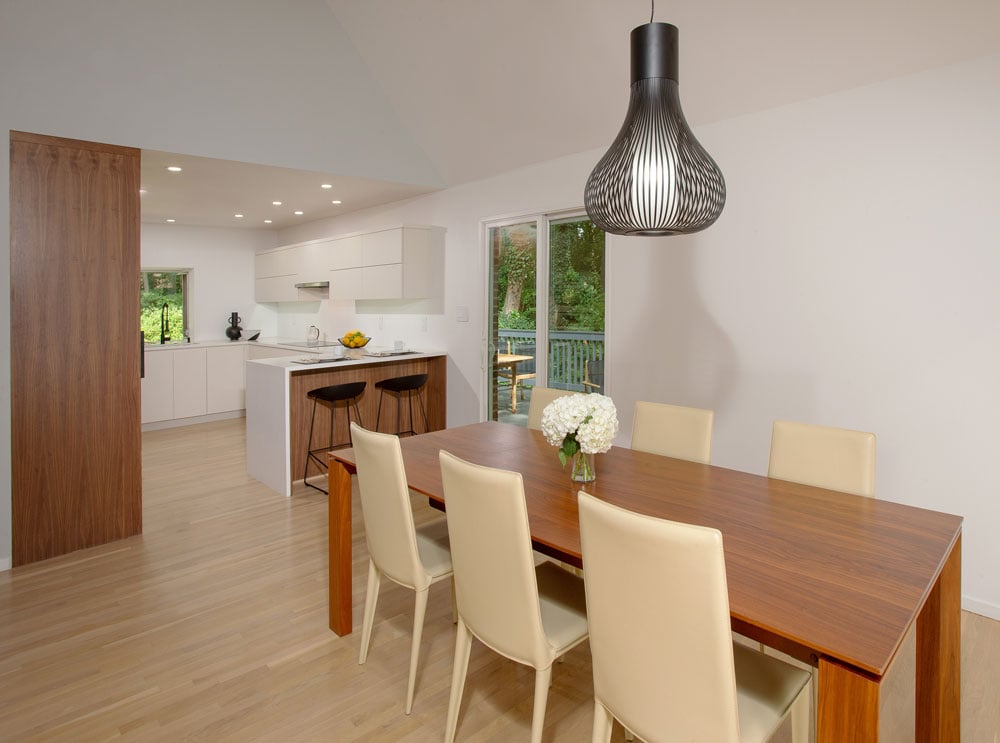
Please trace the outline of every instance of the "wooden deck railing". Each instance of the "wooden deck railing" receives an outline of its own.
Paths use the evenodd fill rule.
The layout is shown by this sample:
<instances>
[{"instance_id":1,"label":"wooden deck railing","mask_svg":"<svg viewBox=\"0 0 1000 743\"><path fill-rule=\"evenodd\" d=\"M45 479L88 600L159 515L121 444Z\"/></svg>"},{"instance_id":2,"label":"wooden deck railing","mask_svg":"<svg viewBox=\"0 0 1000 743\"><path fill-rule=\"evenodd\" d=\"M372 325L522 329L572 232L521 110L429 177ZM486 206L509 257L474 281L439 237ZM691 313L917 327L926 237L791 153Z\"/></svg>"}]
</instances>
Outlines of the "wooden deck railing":
<instances>
[{"instance_id":1,"label":"wooden deck railing","mask_svg":"<svg viewBox=\"0 0 1000 743\"><path fill-rule=\"evenodd\" d=\"M584 391L587 367L595 362L603 363L605 347L604 340L604 333L584 331L561 331L549 333L549 377L547 386L563 389ZM527 355L535 355L537 345L536 332L532 330L516 330L500 329L498 347L505 352ZM535 372L534 361L521 363L518 370L525 373Z\"/></svg>"}]
</instances>

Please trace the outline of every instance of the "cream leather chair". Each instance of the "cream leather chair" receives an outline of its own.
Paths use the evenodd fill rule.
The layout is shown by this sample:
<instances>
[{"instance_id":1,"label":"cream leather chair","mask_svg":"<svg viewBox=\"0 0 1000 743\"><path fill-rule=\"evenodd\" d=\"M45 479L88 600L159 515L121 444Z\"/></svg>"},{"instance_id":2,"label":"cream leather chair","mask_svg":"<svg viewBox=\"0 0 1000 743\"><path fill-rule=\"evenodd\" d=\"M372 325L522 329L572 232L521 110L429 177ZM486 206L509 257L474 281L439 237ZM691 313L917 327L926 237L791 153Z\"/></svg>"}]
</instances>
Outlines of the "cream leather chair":
<instances>
[{"instance_id":1,"label":"cream leather chair","mask_svg":"<svg viewBox=\"0 0 1000 743\"><path fill-rule=\"evenodd\" d=\"M876 436L872 433L778 420L773 422L768 472L768 477L870 497L874 497Z\"/></svg>"},{"instance_id":2,"label":"cream leather chair","mask_svg":"<svg viewBox=\"0 0 1000 743\"><path fill-rule=\"evenodd\" d=\"M455 571L455 585L458 620L455 657L445 739L446 743L454 742L473 636L503 656L536 669L531 742L540 743L553 662L588 637L583 580L547 561L535 567L521 474L472 464L443 451L440 455L447 519Z\"/></svg>"},{"instance_id":3,"label":"cream leather chair","mask_svg":"<svg viewBox=\"0 0 1000 743\"><path fill-rule=\"evenodd\" d=\"M615 718L644 741L764 741L770 738L787 716L791 714L794 743L808 742L810 673L732 642L722 534L716 529L672 522L634 513L602 501L581 491L578 498L595 693L594 743L609 742Z\"/></svg>"},{"instance_id":4,"label":"cream leather chair","mask_svg":"<svg viewBox=\"0 0 1000 743\"><path fill-rule=\"evenodd\" d=\"M532 389L529 407L527 423L527 428L537 430L541 430L541 419L544 408L555 399L567 395L574 393L571 391L552 388L538 387L537 386Z\"/></svg>"},{"instance_id":5,"label":"cream leather chair","mask_svg":"<svg viewBox=\"0 0 1000 743\"><path fill-rule=\"evenodd\" d=\"M365 604L359 664L365 664L369 649L381 578L386 577L400 585L415 590L416 596L405 713L411 714L420 645L429 589L432 584L448 578L453 574L445 518L415 529L398 436L368 431L352 422L351 429L366 539L370 556L368 582Z\"/></svg>"},{"instance_id":6,"label":"cream leather chair","mask_svg":"<svg viewBox=\"0 0 1000 743\"><path fill-rule=\"evenodd\" d=\"M632 449L706 464L710 462L714 412L710 410L649 402L636 401L633 422L631 444Z\"/></svg>"},{"instance_id":7,"label":"cream leather chair","mask_svg":"<svg viewBox=\"0 0 1000 743\"><path fill-rule=\"evenodd\" d=\"M773 421L769 460L768 477L874 498L876 437L873 433L779 420ZM788 658L779 652L760 644L763 651L777 657ZM814 680L814 707L818 708L818 689Z\"/></svg>"}]
</instances>

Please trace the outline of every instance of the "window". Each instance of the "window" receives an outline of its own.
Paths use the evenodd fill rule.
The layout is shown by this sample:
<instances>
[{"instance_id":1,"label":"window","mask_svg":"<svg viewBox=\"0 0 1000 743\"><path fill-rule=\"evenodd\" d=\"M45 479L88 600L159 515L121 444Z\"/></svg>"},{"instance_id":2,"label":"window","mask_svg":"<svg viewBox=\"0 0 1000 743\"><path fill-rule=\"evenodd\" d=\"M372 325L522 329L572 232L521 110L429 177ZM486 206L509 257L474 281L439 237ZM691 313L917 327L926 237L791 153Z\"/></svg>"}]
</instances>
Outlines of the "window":
<instances>
[{"instance_id":1,"label":"window","mask_svg":"<svg viewBox=\"0 0 1000 743\"><path fill-rule=\"evenodd\" d=\"M140 328L145 335L145 341L152 343L159 343L163 340L182 340L189 335L190 319L188 304L188 288L190 269L158 269L156 270L143 270L140 276Z\"/></svg>"},{"instance_id":2,"label":"window","mask_svg":"<svg viewBox=\"0 0 1000 743\"><path fill-rule=\"evenodd\" d=\"M551 216L543 215L487 225L490 273L488 322L489 352L487 418L524 425L531 392L535 384L567 390L604 392L605 235L583 214Z\"/></svg>"}]
</instances>

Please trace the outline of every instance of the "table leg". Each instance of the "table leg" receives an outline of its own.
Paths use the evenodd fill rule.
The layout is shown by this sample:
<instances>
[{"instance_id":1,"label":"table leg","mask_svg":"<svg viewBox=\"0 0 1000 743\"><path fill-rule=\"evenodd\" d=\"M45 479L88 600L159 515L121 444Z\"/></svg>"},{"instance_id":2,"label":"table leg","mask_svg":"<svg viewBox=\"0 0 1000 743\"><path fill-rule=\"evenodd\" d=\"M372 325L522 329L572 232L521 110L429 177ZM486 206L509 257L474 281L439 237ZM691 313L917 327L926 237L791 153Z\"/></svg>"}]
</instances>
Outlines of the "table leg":
<instances>
[{"instance_id":1,"label":"table leg","mask_svg":"<svg viewBox=\"0 0 1000 743\"><path fill-rule=\"evenodd\" d=\"M510 390L511 392L511 413L514 414L517 412L517 374L512 369Z\"/></svg>"},{"instance_id":2,"label":"table leg","mask_svg":"<svg viewBox=\"0 0 1000 743\"><path fill-rule=\"evenodd\" d=\"M916 713L915 728L917 740L932 742L956 741L960 740L961 680L960 670L961 654L961 536L959 535L943 568L917 619L916 642Z\"/></svg>"},{"instance_id":3,"label":"table leg","mask_svg":"<svg viewBox=\"0 0 1000 743\"><path fill-rule=\"evenodd\" d=\"M331 459L328 468L329 592L329 625L331 630L341 636L352 633L352 492L351 473L341 462Z\"/></svg>"},{"instance_id":4,"label":"table leg","mask_svg":"<svg viewBox=\"0 0 1000 743\"><path fill-rule=\"evenodd\" d=\"M826 658L820 658L818 675L819 693L816 739L817 743L876 743L879 735L879 701L880 685L879 681Z\"/></svg>"}]
</instances>

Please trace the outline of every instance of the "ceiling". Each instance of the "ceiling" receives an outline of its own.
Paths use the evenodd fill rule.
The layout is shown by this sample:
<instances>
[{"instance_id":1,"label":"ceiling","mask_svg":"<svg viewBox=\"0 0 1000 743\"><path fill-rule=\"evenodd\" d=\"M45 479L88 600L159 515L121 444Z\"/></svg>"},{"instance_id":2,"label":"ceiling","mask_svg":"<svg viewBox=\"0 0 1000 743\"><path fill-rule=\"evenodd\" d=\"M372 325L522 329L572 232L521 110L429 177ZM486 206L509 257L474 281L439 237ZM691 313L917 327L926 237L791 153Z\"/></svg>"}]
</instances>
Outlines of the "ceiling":
<instances>
[{"instance_id":1,"label":"ceiling","mask_svg":"<svg viewBox=\"0 0 1000 743\"><path fill-rule=\"evenodd\" d=\"M442 177L436 184L404 184L198 158L185 158L149 151L143 156L143 221L158 222L171 218L187 224L271 229L411 197L441 187L480 179L549 159L608 146L621 123L628 100L628 34L632 27L649 21L650 3L636 0L324 0L335 23L362 62L378 94ZM674 23L680 30L680 92L685 114L697 134L699 126L1000 51L1000 4L994 0L842 0L836 3L804 3L798 0L677 0L659 5L654 20ZM168 174L164 165L177 159L184 172ZM324 182L335 186L328 193L317 187Z\"/></svg>"},{"instance_id":2,"label":"ceiling","mask_svg":"<svg viewBox=\"0 0 1000 743\"><path fill-rule=\"evenodd\" d=\"M231 227L257 229L278 229L412 197L433 190L427 187L193 156L143 150L141 162L142 173L141 192L142 221L148 223L173 223L205 227ZM180 172L167 171L169 166L182 168Z\"/></svg>"}]
</instances>

